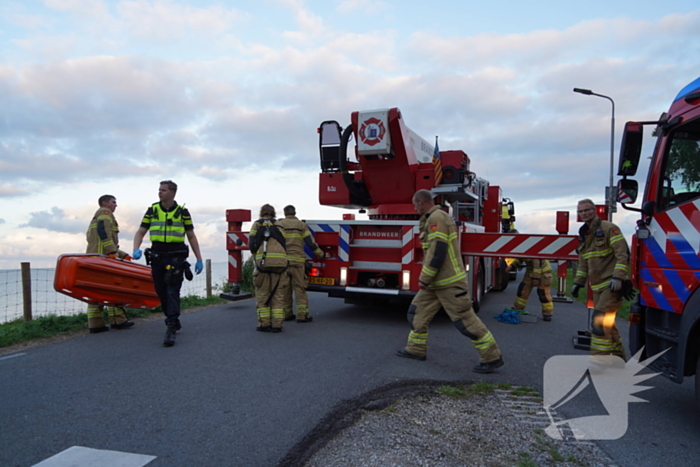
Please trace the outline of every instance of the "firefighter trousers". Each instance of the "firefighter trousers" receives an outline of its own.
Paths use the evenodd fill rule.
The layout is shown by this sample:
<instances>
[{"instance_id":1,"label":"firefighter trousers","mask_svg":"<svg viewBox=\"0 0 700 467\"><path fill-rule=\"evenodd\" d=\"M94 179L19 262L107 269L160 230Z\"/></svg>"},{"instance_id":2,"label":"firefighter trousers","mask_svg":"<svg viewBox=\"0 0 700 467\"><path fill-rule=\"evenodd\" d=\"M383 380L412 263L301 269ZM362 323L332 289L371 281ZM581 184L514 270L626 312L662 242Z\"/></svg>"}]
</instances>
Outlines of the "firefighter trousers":
<instances>
[{"instance_id":1,"label":"firefighter trousers","mask_svg":"<svg viewBox=\"0 0 700 467\"><path fill-rule=\"evenodd\" d=\"M256 310L258 318L258 327L264 327L283 328L284 312L285 299L287 295L289 286L289 276L285 267L280 267L272 268L267 268L268 272L255 271L254 281L256 301Z\"/></svg>"},{"instance_id":2,"label":"firefighter trousers","mask_svg":"<svg viewBox=\"0 0 700 467\"><path fill-rule=\"evenodd\" d=\"M472 306L472 301L468 293L467 285L465 283L444 288L420 290L411 303L407 316L411 329L405 350L411 354L423 356L427 355L428 331L429 324L440 309L444 308L454 325L462 334L469 338L480 355L480 362L491 362L501 357L501 352L493 336L483 323L476 315Z\"/></svg>"},{"instance_id":3,"label":"firefighter trousers","mask_svg":"<svg viewBox=\"0 0 700 467\"><path fill-rule=\"evenodd\" d=\"M305 264L297 265L291 264L287 271L289 276L290 285L287 289L284 302L284 312L285 318L289 317L294 314L294 302L296 302L297 319L305 319L308 315L308 298L306 290L308 283L308 279L306 273Z\"/></svg>"},{"instance_id":4,"label":"firefighter trousers","mask_svg":"<svg viewBox=\"0 0 700 467\"><path fill-rule=\"evenodd\" d=\"M626 354L623 342L615 323L616 315L622 304L622 299L607 287L599 291L593 293L594 308L591 325L591 355L615 355L620 357L626 361Z\"/></svg>"},{"instance_id":5,"label":"firefighter trousers","mask_svg":"<svg viewBox=\"0 0 700 467\"><path fill-rule=\"evenodd\" d=\"M105 322L103 316L103 305L95 304L90 303L87 308L88 327L92 329L105 327ZM108 307L109 325L118 325L127 321L124 307L110 306Z\"/></svg>"},{"instance_id":6,"label":"firefighter trousers","mask_svg":"<svg viewBox=\"0 0 700 467\"><path fill-rule=\"evenodd\" d=\"M553 315L554 303L551 295L552 273L543 273L540 278L540 282L538 286L533 286L531 276L526 274L519 286L513 308L519 311L524 311L533 287L536 288L538 297L542 308L542 314L551 316Z\"/></svg>"}]
</instances>

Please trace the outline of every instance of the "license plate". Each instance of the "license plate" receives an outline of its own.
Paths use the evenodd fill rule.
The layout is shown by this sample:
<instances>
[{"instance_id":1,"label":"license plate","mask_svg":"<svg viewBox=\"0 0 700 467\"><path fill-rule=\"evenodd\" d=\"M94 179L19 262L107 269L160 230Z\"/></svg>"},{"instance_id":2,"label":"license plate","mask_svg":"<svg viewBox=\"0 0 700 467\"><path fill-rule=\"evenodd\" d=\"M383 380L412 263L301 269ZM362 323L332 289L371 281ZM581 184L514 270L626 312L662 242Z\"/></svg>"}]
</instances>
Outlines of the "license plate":
<instances>
[{"instance_id":1,"label":"license plate","mask_svg":"<svg viewBox=\"0 0 700 467\"><path fill-rule=\"evenodd\" d=\"M308 283L310 284L325 285L334 285L335 283L335 279L333 278L317 277L308 277Z\"/></svg>"}]
</instances>

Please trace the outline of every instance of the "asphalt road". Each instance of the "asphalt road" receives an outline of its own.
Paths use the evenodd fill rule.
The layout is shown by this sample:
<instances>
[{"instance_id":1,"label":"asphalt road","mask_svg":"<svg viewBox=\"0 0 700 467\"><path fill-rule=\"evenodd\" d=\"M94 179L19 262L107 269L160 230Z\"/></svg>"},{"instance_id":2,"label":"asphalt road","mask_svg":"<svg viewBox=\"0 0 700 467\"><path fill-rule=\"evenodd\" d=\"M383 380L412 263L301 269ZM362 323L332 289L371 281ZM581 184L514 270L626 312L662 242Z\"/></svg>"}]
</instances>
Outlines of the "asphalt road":
<instances>
[{"instance_id":1,"label":"asphalt road","mask_svg":"<svg viewBox=\"0 0 700 467\"><path fill-rule=\"evenodd\" d=\"M74 446L157 456L148 466L275 466L336 406L385 385L408 380L471 381L504 382L543 389L543 366L549 357L562 354L585 355L572 347L572 336L586 327L587 311L581 304L556 304L554 321L510 326L492 318L512 303L516 283L512 282L506 292L488 294L479 315L497 339L507 364L492 375L478 375L470 370L479 360L475 350L442 313L431 326L428 361L420 362L395 357L396 350L403 347L408 333L404 307L360 307L311 293L312 324L286 323L283 334L255 333L256 320L253 301L226 304L182 316L183 330L172 348L161 347L164 327L161 321L140 324L128 330L90 335L0 358L0 466L30 466ZM700 413L694 406L692 377L680 386L659 376L644 383L654 388L636 395L650 402L629 404L629 428L621 439L598 443L621 467L684 466L700 464ZM570 401L558 411L568 418L591 413L585 402ZM530 309L537 310L536 296L530 298ZM625 338L627 326L618 323Z\"/></svg>"}]
</instances>

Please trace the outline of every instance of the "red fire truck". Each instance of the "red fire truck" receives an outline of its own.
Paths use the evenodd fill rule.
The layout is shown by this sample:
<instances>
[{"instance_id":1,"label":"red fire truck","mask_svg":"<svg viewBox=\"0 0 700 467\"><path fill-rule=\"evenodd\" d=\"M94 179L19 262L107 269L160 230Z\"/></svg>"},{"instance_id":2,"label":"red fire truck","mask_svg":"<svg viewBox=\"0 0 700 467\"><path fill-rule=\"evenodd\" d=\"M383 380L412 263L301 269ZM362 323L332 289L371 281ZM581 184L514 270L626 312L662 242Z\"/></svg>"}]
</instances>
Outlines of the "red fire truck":
<instances>
[{"instance_id":1,"label":"red fire truck","mask_svg":"<svg viewBox=\"0 0 700 467\"><path fill-rule=\"evenodd\" d=\"M344 214L341 220L305 220L315 236L316 242L327 256L316 262L308 251L310 269L308 290L343 298L349 303L373 299L411 299L417 292L423 257L419 235L419 221L412 202L413 194L420 189L431 190L439 204L449 211L458 225L461 249L476 310L487 291L505 289L508 283L504 258L535 258L575 260L576 237L556 235L531 235L503 234L503 199L500 186L493 186L470 170L470 157L461 150L439 151L437 143L431 144L407 127L399 108L352 112L350 124L344 128L336 121L323 121L318 129L321 170L319 178L319 204L367 213L368 220L357 220L355 214ZM230 265L229 282L240 282L241 251L247 248L246 232L241 231L242 222L250 221L250 210L228 210L227 215L229 226L227 245ZM355 142L352 158L348 156L348 145L353 138Z\"/></svg>"},{"instance_id":2,"label":"red fire truck","mask_svg":"<svg viewBox=\"0 0 700 467\"><path fill-rule=\"evenodd\" d=\"M700 77L680 90L668 111L662 114L658 121L627 122L625 126L617 174L623 177L618 183L618 200L624 208L642 213L632 243L632 279L640 293L630 312L630 347L633 353L644 347L644 357L666 352L649 366L679 384L687 376L696 375L695 384L697 400L700 406L700 215ZM627 206L635 203L638 191L638 182L627 177L635 175L639 165L644 125L655 125L656 145L652 155L641 208Z\"/></svg>"}]
</instances>

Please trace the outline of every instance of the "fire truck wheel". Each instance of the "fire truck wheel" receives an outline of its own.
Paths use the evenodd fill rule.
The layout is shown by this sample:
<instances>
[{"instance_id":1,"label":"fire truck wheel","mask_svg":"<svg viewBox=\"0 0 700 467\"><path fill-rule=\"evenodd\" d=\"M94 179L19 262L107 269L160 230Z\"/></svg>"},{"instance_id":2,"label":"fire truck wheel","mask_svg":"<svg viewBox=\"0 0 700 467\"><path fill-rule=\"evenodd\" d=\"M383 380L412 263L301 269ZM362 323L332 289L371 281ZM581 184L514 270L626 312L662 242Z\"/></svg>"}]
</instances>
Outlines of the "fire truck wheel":
<instances>
[{"instance_id":1,"label":"fire truck wheel","mask_svg":"<svg viewBox=\"0 0 700 467\"><path fill-rule=\"evenodd\" d=\"M476 314L478 313L483 299L485 287L485 279L483 273L483 267L480 261L478 264L477 285L475 291L473 295L473 308Z\"/></svg>"}]
</instances>

